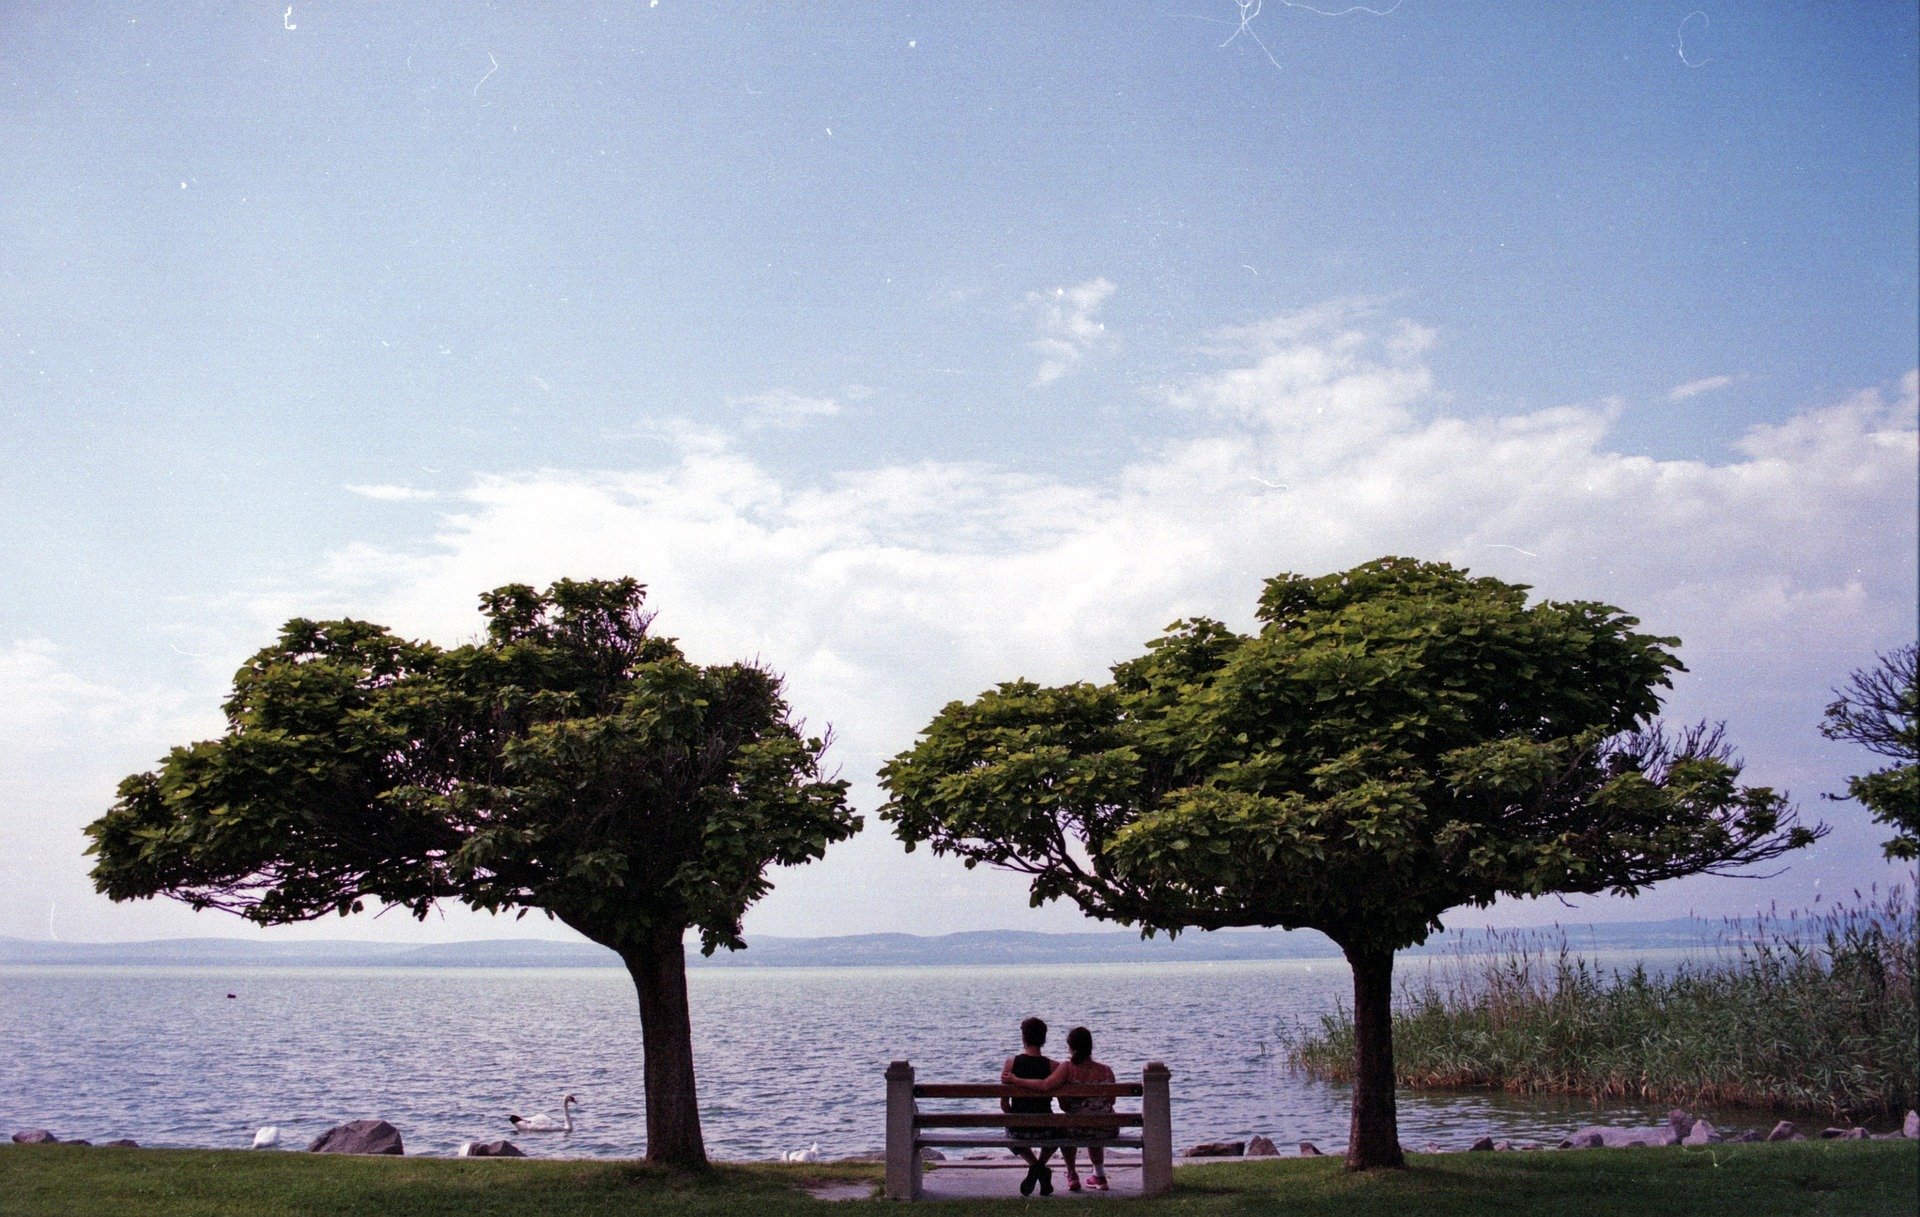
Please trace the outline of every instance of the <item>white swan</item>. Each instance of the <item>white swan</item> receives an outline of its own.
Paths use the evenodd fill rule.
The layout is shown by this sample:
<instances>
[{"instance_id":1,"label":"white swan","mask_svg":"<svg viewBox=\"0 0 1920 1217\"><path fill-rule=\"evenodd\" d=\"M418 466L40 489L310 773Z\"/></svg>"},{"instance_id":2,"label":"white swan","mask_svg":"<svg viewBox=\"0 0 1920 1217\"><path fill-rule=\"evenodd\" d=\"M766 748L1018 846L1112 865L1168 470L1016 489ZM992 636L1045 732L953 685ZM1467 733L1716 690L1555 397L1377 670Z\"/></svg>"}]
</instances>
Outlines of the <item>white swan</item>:
<instances>
[{"instance_id":1,"label":"white swan","mask_svg":"<svg viewBox=\"0 0 1920 1217\"><path fill-rule=\"evenodd\" d=\"M280 1139L280 1129L276 1126L264 1126L257 1131L252 1142L252 1147L256 1149L272 1148L278 1146Z\"/></svg>"},{"instance_id":2,"label":"white swan","mask_svg":"<svg viewBox=\"0 0 1920 1217\"><path fill-rule=\"evenodd\" d=\"M569 1094L564 1097L562 1105L562 1116L564 1121L556 1120L549 1112L526 1118L513 1114L508 1115L509 1122L520 1132L556 1132L571 1133L574 1127L571 1109L577 1101L574 1095Z\"/></svg>"},{"instance_id":3,"label":"white swan","mask_svg":"<svg viewBox=\"0 0 1920 1217\"><path fill-rule=\"evenodd\" d=\"M784 1151L781 1155L781 1162L813 1162L819 1159L819 1145L815 1141L809 1149Z\"/></svg>"}]
</instances>

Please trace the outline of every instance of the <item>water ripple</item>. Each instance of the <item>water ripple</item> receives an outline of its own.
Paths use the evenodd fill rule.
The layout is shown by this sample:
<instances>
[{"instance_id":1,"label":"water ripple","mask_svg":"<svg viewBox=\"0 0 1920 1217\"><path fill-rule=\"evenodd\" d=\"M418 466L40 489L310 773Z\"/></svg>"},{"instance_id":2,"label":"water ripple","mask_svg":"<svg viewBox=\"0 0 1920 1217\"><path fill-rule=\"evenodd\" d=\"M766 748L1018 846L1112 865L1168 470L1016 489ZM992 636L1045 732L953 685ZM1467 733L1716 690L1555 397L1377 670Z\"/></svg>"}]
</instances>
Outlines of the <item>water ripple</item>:
<instances>
[{"instance_id":1,"label":"water ripple","mask_svg":"<svg viewBox=\"0 0 1920 1217\"><path fill-rule=\"evenodd\" d=\"M515 1137L533 1156L634 1156L644 1151L641 1042L635 995L625 972L614 969L287 969L16 967L0 969L0 1129L46 1127L65 1139L132 1137L151 1146L246 1147L259 1126L278 1124L284 1144L297 1147L341 1120L380 1116L401 1128L410 1153L449 1154L463 1141L515 1135L505 1116L555 1110L565 1092L579 1096L575 1134ZM1093 1027L1099 1054L1124 1080L1154 1058L1172 1067L1176 1140L1266 1134L1283 1145L1304 1139L1335 1147L1346 1141L1348 1091L1302 1078L1284 1066L1286 1034L1349 997L1346 969L1310 961L1122 965L694 970L689 977L704 1129L711 1153L725 1159L764 1159L817 1142L824 1157L876 1151L883 1135L883 1070L890 1059L912 1059L924 1080L992 1080L1017 1042L1018 1020L1036 1012L1054 1023L1056 1043L1076 1021ZM1648 1109L1499 1095L1402 1095L1402 1140L1412 1147L1433 1139L1451 1145L1482 1135L1550 1141L1578 1123L1647 1121Z\"/></svg>"}]
</instances>

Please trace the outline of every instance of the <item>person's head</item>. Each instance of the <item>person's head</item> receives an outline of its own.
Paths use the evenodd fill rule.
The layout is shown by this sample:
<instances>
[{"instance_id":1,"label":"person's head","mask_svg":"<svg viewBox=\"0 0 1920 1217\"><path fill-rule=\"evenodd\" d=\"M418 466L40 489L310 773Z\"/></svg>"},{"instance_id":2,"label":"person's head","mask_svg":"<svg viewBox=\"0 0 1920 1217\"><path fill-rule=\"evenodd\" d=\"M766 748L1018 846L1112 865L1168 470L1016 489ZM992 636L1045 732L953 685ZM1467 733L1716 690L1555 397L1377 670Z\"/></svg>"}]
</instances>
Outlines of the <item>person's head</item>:
<instances>
[{"instance_id":1,"label":"person's head","mask_svg":"<svg viewBox=\"0 0 1920 1217\"><path fill-rule=\"evenodd\" d=\"M1091 1060L1093 1043L1090 1031L1085 1026L1076 1026L1068 1032L1066 1039L1072 1061L1077 1064L1083 1064Z\"/></svg>"},{"instance_id":2,"label":"person's head","mask_svg":"<svg viewBox=\"0 0 1920 1217\"><path fill-rule=\"evenodd\" d=\"M1029 1017L1020 1024L1022 1043L1028 1047L1037 1048L1044 1046L1048 1033L1048 1027L1045 1021L1037 1017Z\"/></svg>"}]
</instances>

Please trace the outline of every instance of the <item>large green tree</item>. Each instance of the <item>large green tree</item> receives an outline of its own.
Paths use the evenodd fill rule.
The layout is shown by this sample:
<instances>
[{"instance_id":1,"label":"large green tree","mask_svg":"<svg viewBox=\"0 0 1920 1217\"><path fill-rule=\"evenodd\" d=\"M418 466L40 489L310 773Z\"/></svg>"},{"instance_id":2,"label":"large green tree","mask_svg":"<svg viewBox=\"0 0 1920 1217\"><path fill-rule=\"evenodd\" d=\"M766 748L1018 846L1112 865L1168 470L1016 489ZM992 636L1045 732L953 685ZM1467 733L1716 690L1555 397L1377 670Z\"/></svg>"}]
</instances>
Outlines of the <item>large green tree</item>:
<instances>
[{"instance_id":1,"label":"large green tree","mask_svg":"<svg viewBox=\"0 0 1920 1217\"><path fill-rule=\"evenodd\" d=\"M1666 733L1650 725L1677 661L1672 640L1635 633L1636 620L1597 602L1527 604L1527 589L1439 565L1389 557L1330 577L1270 579L1258 605L1259 631L1245 636L1206 618L1178 622L1139 657L1114 666L1110 683L1045 687L1019 680L942 709L915 744L881 772L890 799L881 812L905 843L1030 874L1033 903L1067 897L1091 915L1156 930L1257 925L1318 929L1338 943L1352 967L1357 1037L1349 1168L1399 1165L1391 1036L1393 953L1424 940L1449 908L1551 893L1629 893L1668 877L1733 871L1811 842L1822 829L1801 827L1779 794L1738 784L1738 768L1715 729Z\"/></svg>"},{"instance_id":2,"label":"large green tree","mask_svg":"<svg viewBox=\"0 0 1920 1217\"><path fill-rule=\"evenodd\" d=\"M683 938L698 929L705 950L741 947L742 913L769 889L768 865L807 863L860 827L845 803L845 783L821 776L822 743L794 725L776 674L752 664L697 665L650 629L641 585L626 580L557 582L545 592L514 584L481 597L488 624L485 640L449 649L403 639L369 622L295 620L236 673L223 737L173 749L158 770L126 778L113 808L90 826L96 886L116 901L164 895L272 925L358 911L369 898L424 916L442 899L489 911L542 910L620 955L636 984L643 1026L648 1159L688 1168L704 1167L686 991Z\"/></svg>"},{"instance_id":3,"label":"large green tree","mask_svg":"<svg viewBox=\"0 0 1920 1217\"><path fill-rule=\"evenodd\" d=\"M1912 860L1920 857L1920 644L1910 644L1883 655L1874 667L1853 672L1847 688L1836 691L1836 700L1828 706L1821 731L1830 739L1852 741L1899 763L1848 779L1847 795L1869 809L1875 820L1895 830L1882 849L1888 858Z\"/></svg>"}]
</instances>

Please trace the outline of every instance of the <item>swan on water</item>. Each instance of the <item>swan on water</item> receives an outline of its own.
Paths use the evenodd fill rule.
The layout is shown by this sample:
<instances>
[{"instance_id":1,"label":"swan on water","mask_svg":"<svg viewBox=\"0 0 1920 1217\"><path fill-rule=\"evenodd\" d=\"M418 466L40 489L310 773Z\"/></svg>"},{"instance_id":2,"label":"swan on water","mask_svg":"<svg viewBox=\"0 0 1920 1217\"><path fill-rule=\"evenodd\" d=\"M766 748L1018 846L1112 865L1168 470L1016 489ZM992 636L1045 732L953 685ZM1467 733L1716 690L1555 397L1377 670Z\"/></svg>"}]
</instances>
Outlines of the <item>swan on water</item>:
<instances>
[{"instance_id":1,"label":"swan on water","mask_svg":"<svg viewBox=\"0 0 1920 1217\"><path fill-rule=\"evenodd\" d=\"M564 1097L562 1104L562 1114L564 1122L549 1113L542 1113L528 1119L512 1113L508 1116L509 1122L520 1132L558 1132L571 1133L574 1127L571 1109L577 1101L574 1095L569 1094Z\"/></svg>"},{"instance_id":2,"label":"swan on water","mask_svg":"<svg viewBox=\"0 0 1920 1217\"><path fill-rule=\"evenodd\" d=\"M257 1131L252 1142L253 1148L257 1149L272 1148L278 1146L280 1139L280 1129L276 1126L264 1126Z\"/></svg>"},{"instance_id":3,"label":"swan on water","mask_svg":"<svg viewBox=\"0 0 1920 1217\"><path fill-rule=\"evenodd\" d=\"M816 1140L808 1149L783 1151L780 1159L785 1162L813 1162L818 1160L819 1154L819 1146Z\"/></svg>"}]
</instances>

